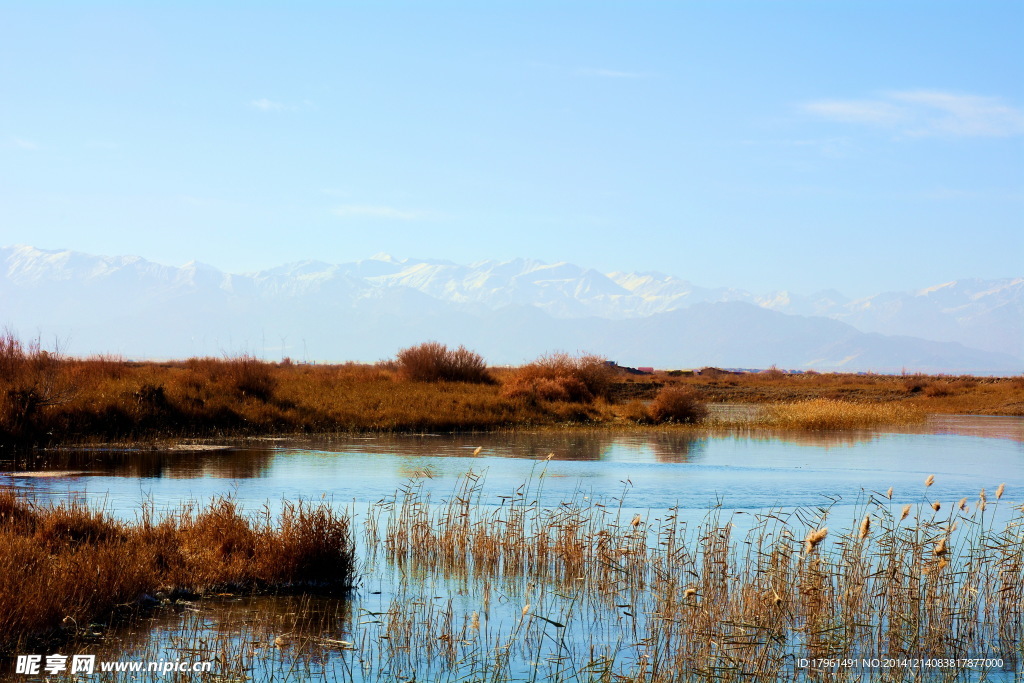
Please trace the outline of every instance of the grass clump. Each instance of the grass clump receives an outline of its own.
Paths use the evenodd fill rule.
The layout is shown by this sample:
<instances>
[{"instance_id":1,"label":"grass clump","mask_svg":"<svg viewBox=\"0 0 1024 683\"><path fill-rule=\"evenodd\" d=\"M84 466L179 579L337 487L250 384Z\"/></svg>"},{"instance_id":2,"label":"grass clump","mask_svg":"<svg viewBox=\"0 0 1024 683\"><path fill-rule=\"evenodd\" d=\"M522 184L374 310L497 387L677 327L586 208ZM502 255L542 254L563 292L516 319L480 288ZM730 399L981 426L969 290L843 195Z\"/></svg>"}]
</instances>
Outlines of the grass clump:
<instances>
[{"instance_id":1,"label":"grass clump","mask_svg":"<svg viewBox=\"0 0 1024 683\"><path fill-rule=\"evenodd\" d=\"M831 399L816 399L769 406L762 411L761 425L785 429L814 430L836 430L869 428L888 425L904 425L922 423L925 418L924 413L913 405L897 402L863 404Z\"/></svg>"},{"instance_id":2,"label":"grass clump","mask_svg":"<svg viewBox=\"0 0 1024 683\"><path fill-rule=\"evenodd\" d=\"M406 380L425 382L462 382L484 384L490 384L495 381L488 371L482 356L460 345L457 349L450 349L445 345L434 341L431 341L403 349L397 353L397 370L400 377Z\"/></svg>"},{"instance_id":3,"label":"grass clump","mask_svg":"<svg viewBox=\"0 0 1024 683\"><path fill-rule=\"evenodd\" d=\"M609 398L618 371L601 356L590 354L575 356L561 352L544 355L533 361L514 370L504 381L501 394L510 398L525 399L529 402L554 401L589 403L598 398Z\"/></svg>"},{"instance_id":4,"label":"grass clump","mask_svg":"<svg viewBox=\"0 0 1024 683\"><path fill-rule=\"evenodd\" d=\"M336 513L325 505L287 504L275 522L267 511L260 517L244 516L230 499L219 499L202 508L187 505L157 521L148 508L137 523L126 523L75 502L45 508L26 502L10 492L0 491L0 653L29 642L69 636L80 627L130 612L157 594L196 596L218 590L253 592L286 588L349 589L355 584L354 546L348 516Z\"/></svg>"}]
</instances>

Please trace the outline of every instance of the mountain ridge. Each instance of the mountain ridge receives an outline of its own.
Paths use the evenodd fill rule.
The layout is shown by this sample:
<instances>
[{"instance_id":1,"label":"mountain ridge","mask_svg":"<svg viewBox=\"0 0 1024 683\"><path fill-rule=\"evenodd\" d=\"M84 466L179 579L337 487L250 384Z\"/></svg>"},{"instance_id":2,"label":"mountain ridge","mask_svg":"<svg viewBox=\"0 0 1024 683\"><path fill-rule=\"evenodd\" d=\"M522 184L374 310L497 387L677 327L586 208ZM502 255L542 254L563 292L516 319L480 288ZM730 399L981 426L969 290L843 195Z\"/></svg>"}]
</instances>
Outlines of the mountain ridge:
<instances>
[{"instance_id":1,"label":"mountain ridge","mask_svg":"<svg viewBox=\"0 0 1024 683\"><path fill-rule=\"evenodd\" d=\"M753 359L788 365L790 368L897 370L919 363L922 370L1020 372L1024 277L997 280L963 279L908 292L880 294L852 301L834 290L807 296L778 292L758 296L737 288L703 288L669 274L613 272L606 274L567 262L549 264L531 259L479 262L466 266L443 260L395 259L386 255L336 265L313 259L236 275L194 261L179 267L161 265L136 256L94 256L68 250L42 250L30 246L0 247L0 321L18 329L68 335L77 354L119 350L100 347L103 326L133 355L174 356L210 354L210 345L195 338L252 346L260 339L260 352L270 355L296 355L286 340L267 351L266 339L352 336L317 316L336 316L368 338L376 335L379 349L374 359L365 357L367 345L350 343L360 360L375 360L396 350L387 346L448 335L459 328L479 345L507 349L491 362L520 362L528 357L542 340L551 345L536 352L600 344L604 349L588 349L665 367L716 364L689 351L701 348L719 358L714 347L702 347L687 325L712 325L722 351L737 355L718 364L756 367ZM551 333L534 332L525 338L494 315L523 307L535 309L544 315L531 321ZM792 350L766 348L765 354L726 338L750 336L730 316ZM344 344L331 354L326 341L317 341L318 358L346 359ZM686 315L670 316L702 304L746 304L750 309L720 306ZM133 320L152 330L163 329L165 340L127 329ZM813 349L792 334L772 331L804 329L804 338L817 340ZM666 339L685 339L689 349L664 347ZM658 338L636 339L633 332L642 328ZM515 339L527 357L510 357ZM491 334L469 333L477 325L490 325ZM940 338L927 340L915 332L935 330ZM895 337L917 337L915 350ZM964 343L980 336L989 348ZM160 313L174 319L178 327L169 329ZM758 317L756 310L777 314L781 318ZM105 312L96 306L100 302L116 310ZM449 319L448 329L434 323Z\"/></svg>"}]
</instances>

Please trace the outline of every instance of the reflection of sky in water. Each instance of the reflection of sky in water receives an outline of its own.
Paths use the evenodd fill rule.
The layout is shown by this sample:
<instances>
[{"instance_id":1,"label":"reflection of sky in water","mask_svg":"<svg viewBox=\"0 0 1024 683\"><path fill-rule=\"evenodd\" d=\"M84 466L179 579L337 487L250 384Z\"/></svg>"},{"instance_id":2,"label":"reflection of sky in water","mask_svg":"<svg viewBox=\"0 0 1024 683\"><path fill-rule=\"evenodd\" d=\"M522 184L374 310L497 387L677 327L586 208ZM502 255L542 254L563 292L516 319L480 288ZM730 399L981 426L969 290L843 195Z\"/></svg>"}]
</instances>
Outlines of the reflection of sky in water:
<instances>
[{"instance_id":1,"label":"reflection of sky in water","mask_svg":"<svg viewBox=\"0 0 1024 683\"><path fill-rule=\"evenodd\" d=\"M700 436L672 431L624 433L593 431L394 437L356 437L304 442L270 441L266 447L194 453L148 452L119 453L97 452L59 456L38 466L76 471L65 476L0 476L0 482L46 497L69 494L105 504L110 510L131 515L142 500L152 500L159 507L231 493L249 509L284 499L319 499L322 495L338 503L368 503L393 495L397 487L413 478L438 500L453 489L459 477L470 470L487 473L485 503L500 504L499 495L508 494L527 479L544 471L541 505L556 505L579 491L592 498L607 499L620 495L629 482L628 507L661 510L675 505L702 510L720 500L725 508L749 510L822 504L837 495L848 505L857 501L863 490L880 492L894 486L894 503L924 502L924 477L934 473L937 483L927 491L927 501L941 500L947 506L964 496L975 498L983 486L991 493L1003 481L1008 501L1024 501L1024 443L1016 439L973 436L995 427L1000 436L1012 435L1024 425L1021 418L957 418L961 433L880 434L742 435Z\"/></svg>"},{"instance_id":2,"label":"reflection of sky in water","mask_svg":"<svg viewBox=\"0 0 1024 683\"><path fill-rule=\"evenodd\" d=\"M328 499L363 512L367 504L393 496L397 488L415 480L436 502L446 497L468 470L485 474L483 503L497 505L529 479L527 498L552 507L575 496L609 501L628 488L622 519L639 512L654 526L676 504L691 535L719 499L723 505L719 521L736 525L734 539L739 543L755 519L775 507L823 506L841 496L827 523L839 532L855 528L868 492L895 488L889 508L897 517L904 502L915 503L914 516L932 517L928 502L942 501L941 519L948 517L958 499L967 496L973 507L982 486L992 500L998 483L1007 483L1004 500L987 515L1002 522L1024 498L1024 418L949 418L935 429L896 434L877 433L696 436L682 432L555 432L449 436L357 437L303 441L267 440L265 446L193 453L144 451L125 453L98 451L47 456L32 463L35 476L0 475L0 486L12 485L41 499L73 497L88 500L131 519L144 499L162 509L230 493L252 512L268 503L273 510L284 499ZM456 576L432 576L406 594L399 586L419 570L399 568L367 554L359 534L362 586L352 601L325 601L321 607L334 616L331 626L313 626L311 633L357 641L367 614L385 612L393 602L452 600L459 619L481 608L478 584ZM290 598L203 602L197 616L204 639L219 630L258 650L253 677L271 679L273 673L309 665L292 646L283 650L272 645L277 632L298 633L294 615L307 615L309 606L298 608ZM504 633L521 619L521 605L531 601L534 612L562 619L572 605L553 593L531 595L525 578L507 577L493 586L494 600L483 626ZM100 653L117 660L155 645L167 659L179 658L172 642L197 628L176 614L159 613L150 628L110 642ZM621 636L620 613L597 611L602 621L573 623L568 630L569 641L615 643ZM803 510L791 521L797 532L820 521L815 511ZM268 630L256 629L255 611L269 618ZM1012 674L988 670L990 680L1011 680ZM323 661L328 680L341 659ZM924 479L934 473L935 485L925 490ZM341 618L341 613L363 615L352 622ZM514 668L530 670L522 656Z\"/></svg>"}]
</instances>

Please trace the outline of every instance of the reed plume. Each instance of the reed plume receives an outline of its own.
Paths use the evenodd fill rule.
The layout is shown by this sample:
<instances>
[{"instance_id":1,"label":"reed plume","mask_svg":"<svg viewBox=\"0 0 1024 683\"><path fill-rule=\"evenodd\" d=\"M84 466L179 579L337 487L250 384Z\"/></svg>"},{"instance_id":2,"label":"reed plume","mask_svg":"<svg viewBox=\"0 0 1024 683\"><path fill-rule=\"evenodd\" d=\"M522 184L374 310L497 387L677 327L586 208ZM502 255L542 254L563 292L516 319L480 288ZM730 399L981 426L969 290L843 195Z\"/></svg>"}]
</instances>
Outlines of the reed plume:
<instances>
[{"instance_id":1,"label":"reed plume","mask_svg":"<svg viewBox=\"0 0 1024 683\"><path fill-rule=\"evenodd\" d=\"M817 530L811 530L805 538L805 544L804 546L806 555L813 552L820 543L828 534L828 527L824 527Z\"/></svg>"},{"instance_id":2,"label":"reed plume","mask_svg":"<svg viewBox=\"0 0 1024 683\"><path fill-rule=\"evenodd\" d=\"M863 519L860 526L859 533L859 538L862 539L866 538L869 534L871 529L871 523L870 516L866 515Z\"/></svg>"}]
</instances>

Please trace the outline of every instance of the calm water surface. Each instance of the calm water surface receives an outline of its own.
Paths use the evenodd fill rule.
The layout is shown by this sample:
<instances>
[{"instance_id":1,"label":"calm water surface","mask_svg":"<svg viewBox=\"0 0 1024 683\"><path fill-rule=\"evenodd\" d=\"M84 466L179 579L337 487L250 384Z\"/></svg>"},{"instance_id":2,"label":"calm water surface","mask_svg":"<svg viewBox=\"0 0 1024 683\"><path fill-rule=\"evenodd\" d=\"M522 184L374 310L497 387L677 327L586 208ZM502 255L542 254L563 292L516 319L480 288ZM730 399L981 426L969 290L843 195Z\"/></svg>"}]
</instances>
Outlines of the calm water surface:
<instances>
[{"instance_id":1,"label":"calm water surface","mask_svg":"<svg viewBox=\"0 0 1024 683\"><path fill-rule=\"evenodd\" d=\"M325 497L339 503L371 503L394 494L396 488L413 478L438 495L451 491L458 477L469 471L484 473L493 502L545 467L547 477L539 504L556 505L578 489L599 500L619 496L627 486L630 507L660 509L678 505L688 509L704 509L719 502L726 509L748 510L815 505L836 498L853 505L863 493L894 488L893 502L920 502L924 493L923 480L935 474L935 484L927 491L929 500L955 500L1006 483L1006 499L1024 500L1024 417L939 417L918 433L878 432L700 436L679 432L640 432L629 434L585 431L463 435L373 436L304 441L266 440L244 446L201 451L99 451L44 455L26 463L0 463L0 483L41 499L76 498L105 506L116 514L130 516L146 500L161 507L230 493L247 508L289 499Z\"/></svg>"},{"instance_id":2,"label":"calm water surface","mask_svg":"<svg viewBox=\"0 0 1024 683\"><path fill-rule=\"evenodd\" d=\"M42 501L75 499L104 507L119 516L133 519L142 503L151 502L159 509L230 494L248 510L279 507L282 500L326 499L364 515L367 505L394 496L396 489L415 480L438 501L454 489L460 477L471 471L484 474L484 505L495 505L529 479L539 505L553 507L575 495L606 501L623 496L628 511L649 511L652 519L676 505L698 521L716 504L742 528L743 520L770 509L830 506L840 526L856 518L868 496L894 487L893 507L909 502L922 507L938 499L948 511L960 497L975 499L983 487L991 494L1005 481L1004 499L992 513L1010 519L1011 505L1024 503L1024 418L939 417L912 433L863 432L836 434L728 434L701 436L671 430L625 433L583 430L473 435L370 436L296 440L270 439L198 450L100 450L44 454L23 462L0 461L0 484ZM174 643L199 635L233 632L251 653L253 679L278 680L282 671L307 671L296 679L360 680L345 649L304 654L299 647L273 645L276 636L299 632L294 620L308 616L311 607L297 607L292 599L251 598L206 602L183 615L158 613L147 628L121 634L90 650L112 659L155 649L170 660L178 657ZM363 564L361 589L351 601L316 602L339 625L319 628L320 638L355 641L395 600L414 604L451 601L458 615L480 610L478 587L441 577L411 589L404 572L379 559ZM528 597L531 584L494 586L494 610L484 620L484 628L511 628L528 598L555 614L566 606L556 598ZM989 671L990 680L1013 680L1013 673ZM389 680L385 671L378 670L371 680ZM925 490L924 479L934 474L936 484ZM526 658L521 663L523 673L536 666ZM608 639L620 638L611 624Z\"/></svg>"}]
</instances>

